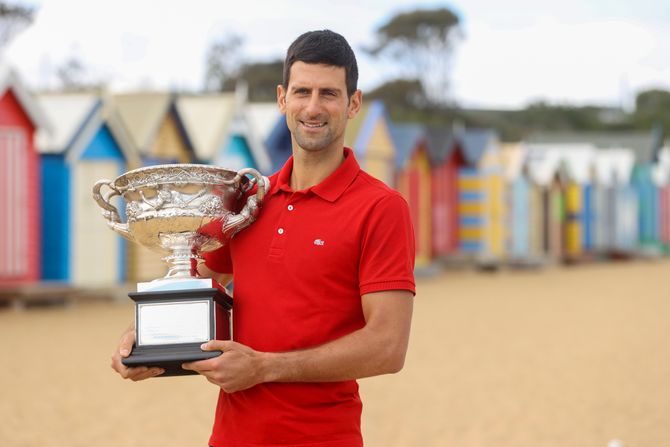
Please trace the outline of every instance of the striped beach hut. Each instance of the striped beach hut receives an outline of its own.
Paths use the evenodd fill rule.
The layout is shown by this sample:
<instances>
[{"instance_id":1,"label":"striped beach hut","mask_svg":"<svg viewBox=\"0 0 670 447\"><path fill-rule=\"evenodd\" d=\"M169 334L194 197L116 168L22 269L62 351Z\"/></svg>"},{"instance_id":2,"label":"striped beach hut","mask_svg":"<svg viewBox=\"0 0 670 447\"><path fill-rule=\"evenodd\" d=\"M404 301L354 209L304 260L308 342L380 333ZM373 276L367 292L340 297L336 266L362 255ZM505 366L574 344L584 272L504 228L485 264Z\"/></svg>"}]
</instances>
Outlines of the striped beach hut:
<instances>
[{"instance_id":1,"label":"striped beach hut","mask_svg":"<svg viewBox=\"0 0 670 447\"><path fill-rule=\"evenodd\" d=\"M434 235L432 227L431 166L428 155L426 135L423 126L416 124L393 124L391 128L391 134L397 149L396 164L396 189L401 193L408 203L415 233L416 247L416 267L427 267L432 261L433 254L432 245L432 239Z\"/></svg>"},{"instance_id":2,"label":"striped beach hut","mask_svg":"<svg viewBox=\"0 0 670 447\"><path fill-rule=\"evenodd\" d=\"M494 131L487 129L472 129L455 135L456 150L460 151L465 162L465 166L459 169L458 176L459 204L459 243L461 252L474 259L478 265L488 267L497 265L503 261L505 253L504 240L504 191L499 139Z\"/></svg>"},{"instance_id":3,"label":"striped beach hut","mask_svg":"<svg viewBox=\"0 0 670 447\"><path fill-rule=\"evenodd\" d=\"M183 121L176 107L173 94L161 92L147 92L145 93L136 93L118 94L113 96L114 105L117 109L122 121L130 136L133 146L137 148L144 166L172 163L189 163L197 161L192 144L188 137ZM134 243L128 245L128 279L133 282L153 280L164 276L167 271L167 266L161 259L161 255Z\"/></svg>"},{"instance_id":4,"label":"striped beach hut","mask_svg":"<svg viewBox=\"0 0 670 447\"><path fill-rule=\"evenodd\" d=\"M383 102L376 100L369 103L364 103L356 117L349 121L345 138L345 146L352 148L362 168L371 175L393 187L395 180L395 156L396 150L390 132L390 122Z\"/></svg>"},{"instance_id":5,"label":"striped beach hut","mask_svg":"<svg viewBox=\"0 0 670 447\"><path fill-rule=\"evenodd\" d=\"M108 228L101 216L99 206L91 199L92 187L99 179L113 179L124 172L139 165L139 160L124 128L115 112L103 98L95 93L50 93L38 95L39 103L53 124L53 132L49 134L39 132L37 140L42 169L41 195L43 220L41 277L46 280L59 281L80 286L103 286L124 282L126 274L126 241Z\"/></svg>"},{"instance_id":6,"label":"striped beach hut","mask_svg":"<svg viewBox=\"0 0 670 447\"><path fill-rule=\"evenodd\" d=\"M0 68L0 203L3 209L0 213L0 286L10 285L35 281L39 278L40 254L39 159L34 144L35 132L39 129L50 129L48 120L38 104L15 72L4 64Z\"/></svg>"}]
</instances>

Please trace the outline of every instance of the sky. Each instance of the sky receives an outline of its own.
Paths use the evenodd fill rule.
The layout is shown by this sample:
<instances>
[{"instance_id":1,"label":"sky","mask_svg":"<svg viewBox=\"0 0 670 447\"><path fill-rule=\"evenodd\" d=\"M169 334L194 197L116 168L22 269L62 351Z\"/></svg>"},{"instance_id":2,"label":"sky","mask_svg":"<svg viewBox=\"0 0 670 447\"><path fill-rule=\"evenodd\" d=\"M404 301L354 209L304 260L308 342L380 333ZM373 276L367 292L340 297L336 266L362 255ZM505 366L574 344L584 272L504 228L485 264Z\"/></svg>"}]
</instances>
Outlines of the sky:
<instances>
[{"instance_id":1,"label":"sky","mask_svg":"<svg viewBox=\"0 0 670 447\"><path fill-rule=\"evenodd\" d=\"M44 89L57 87L56 69L72 56L82 61L90 78L105 81L112 91L151 89L197 90L203 87L206 49L212 41L232 33L244 36L243 51L252 62L280 59L293 39L306 30L329 28L344 35L357 53L360 74L359 85L365 93L393 75L390 70L364 53L361 48L374 43L374 31L397 13L422 8L449 7L460 16L463 36L455 48L451 71L450 96L465 107L514 109L539 100L563 104L593 104L631 108L637 91L650 88L670 88L670 9L661 0L509 0L502 2L487 0L456 0L449 2L394 0L340 0L331 2L259 0L228 1L222 0L22 0L37 8L36 21L9 44L2 57L18 70L32 89Z\"/></svg>"}]
</instances>

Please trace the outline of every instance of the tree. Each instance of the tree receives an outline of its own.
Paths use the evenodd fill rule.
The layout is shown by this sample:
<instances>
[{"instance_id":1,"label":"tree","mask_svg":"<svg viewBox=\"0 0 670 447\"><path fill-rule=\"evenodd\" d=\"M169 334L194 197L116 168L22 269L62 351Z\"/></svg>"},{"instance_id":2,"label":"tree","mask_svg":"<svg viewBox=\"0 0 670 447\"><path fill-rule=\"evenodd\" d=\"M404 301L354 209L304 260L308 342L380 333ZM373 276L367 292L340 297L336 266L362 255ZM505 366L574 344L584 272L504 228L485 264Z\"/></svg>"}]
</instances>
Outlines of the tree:
<instances>
[{"instance_id":1,"label":"tree","mask_svg":"<svg viewBox=\"0 0 670 447\"><path fill-rule=\"evenodd\" d=\"M371 55L391 63L398 73L398 78L420 80L428 98L438 104L444 105L448 103L449 74L454 46L461 36L460 19L455 13L445 7L440 9L417 10L396 15L375 31L377 44L365 50Z\"/></svg>"},{"instance_id":2,"label":"tree","mask_svg":"<svg viewBox=\"0 0 670 447\"><path fill-rule=\"evenodd\" d=\"M34 9L26 6L11 4L0 0L0 47L6 46L12 38L22 31L32 23L34 15Z\"/></svg>"},{"instance_id":3,"label":"tree","mask_svg":"<svg viewBox=\"0 0 670 447\"><path fill-rule=\"evenodd\" d=\"M282 83L283 73L283 60L277 60L268 62L258 62L245 64L241 71L240 76L247 84L248 88L249 100L253 102L272 102L277 100L276 92L277 86Z\"/></svg>"},{"instance_id":4,"label":"tree","mask_svg":"<svg viewBox=\"0 0 670 447\"><path fill-rule=\"evenodd\" d=\"M428 99L420 80L416 79L395 79L386 82L373 90L365 93L365 99L381 99L386 103L387 107L410 108L420 108L425 107Z\"/></svg>"},{"instance_id":5,"label":"tree","mask_svg":"<svg viewBox=\"0 0 670 447\"><path fill-rule=\"evenodd\" d=\"M653 127L659 127L666 132L670 131L670 91L655 89L640 92L636 97L636 109L634 113L634 120L636 127L643 129L650 129Z\"/></svg>"},{"instance_id":6,"label":"tree","mask_svg":"<svg viewBox=\"0 0 670 447\"><path fill-rule=\"evenodd\" d=\"M242 49L244 41L242 36L235 34L229 34L224 36L212 43L207 51L206 60L205 81L205 91L219 91L230 90L231 80L237 79L243 64L243 56ZM234 81L232 84L234 89Z\"/></svg>"}]
</instances>

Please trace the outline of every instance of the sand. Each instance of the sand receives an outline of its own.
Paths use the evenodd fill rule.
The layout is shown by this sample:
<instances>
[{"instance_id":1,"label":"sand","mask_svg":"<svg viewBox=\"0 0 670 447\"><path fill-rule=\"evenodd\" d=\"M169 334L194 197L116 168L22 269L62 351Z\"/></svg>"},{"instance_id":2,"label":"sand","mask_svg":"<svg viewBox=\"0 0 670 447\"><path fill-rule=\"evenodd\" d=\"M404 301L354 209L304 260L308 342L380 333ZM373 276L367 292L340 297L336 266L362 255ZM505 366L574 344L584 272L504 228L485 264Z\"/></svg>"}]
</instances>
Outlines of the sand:
<instances>
[{"instance_id":1,"label":"sand","mask_svg":"<svg viewBox=\"0 0 670 447\"><path fill-rule=\"evenodd\" d=\"M537 272L504 271L496 273L461 271L419 280L410 348L402 373L359 381L364 402L363 428L366 446L547 447L605 446L615 438L627 446L670 446L670 297L670 260L551 268ZM78 303L65 307L0 310L0 344L3 354L0 371L0 446L133 447L206 446L218 390L201 377L164 378L135 383L122 380L110 370L109 359L120 333L132 318L133 309L129 299L115 302Z\"/></svg>"}]
</instances>

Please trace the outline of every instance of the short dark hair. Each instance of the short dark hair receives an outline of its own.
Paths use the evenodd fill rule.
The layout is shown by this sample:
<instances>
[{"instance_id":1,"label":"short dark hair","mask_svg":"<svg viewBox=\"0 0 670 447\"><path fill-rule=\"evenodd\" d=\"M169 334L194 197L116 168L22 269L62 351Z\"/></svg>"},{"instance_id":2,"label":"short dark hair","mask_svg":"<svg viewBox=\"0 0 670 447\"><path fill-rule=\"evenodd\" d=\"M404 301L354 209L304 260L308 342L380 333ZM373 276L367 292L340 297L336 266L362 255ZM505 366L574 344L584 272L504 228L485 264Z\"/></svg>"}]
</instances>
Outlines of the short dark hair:
<instances>
[{"instance_id":1,"label":"short dark hair","mask_svg":"<svg viewBox=\"0 0 670 447\"><path fill-rule=\"evenodd\" d=\"M291 65L297 61L314 64L324 64L344 68L347 93L350 98L357 89L358 69L354 52L343 36L330 30L309 31L299 36L288 48L283 69L283 88L288 89Z\"/></svg>"}]
</instances>

